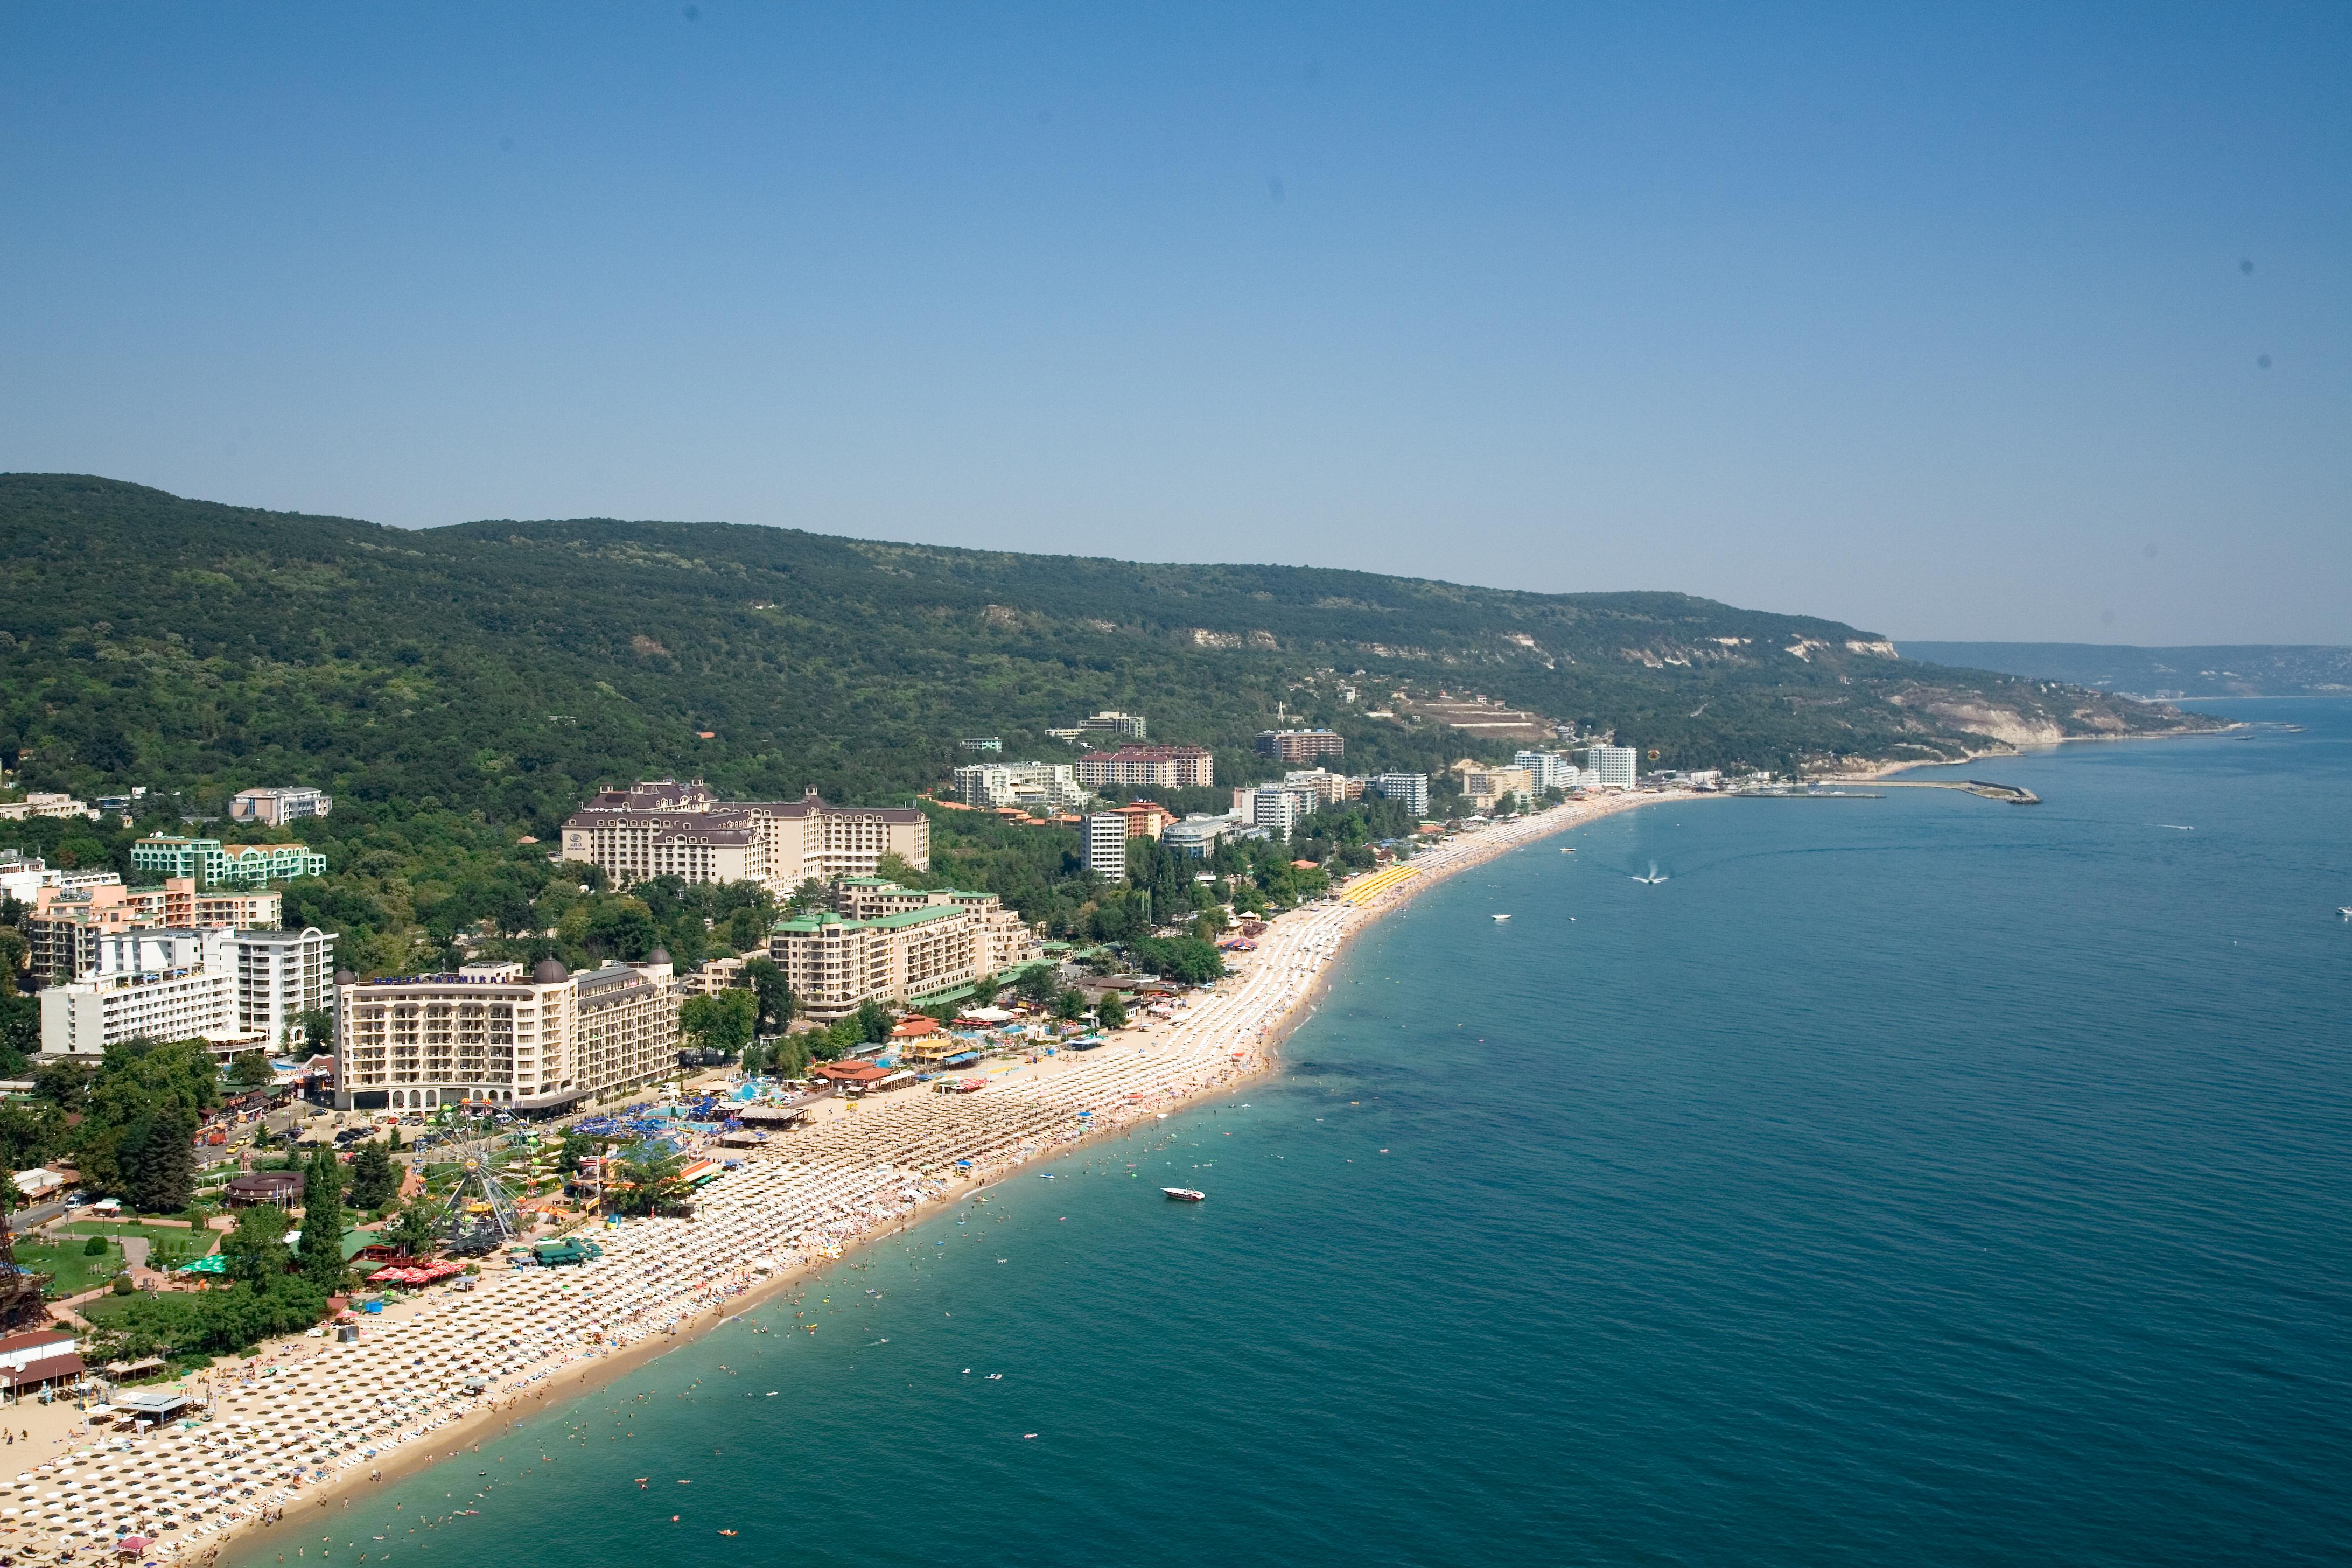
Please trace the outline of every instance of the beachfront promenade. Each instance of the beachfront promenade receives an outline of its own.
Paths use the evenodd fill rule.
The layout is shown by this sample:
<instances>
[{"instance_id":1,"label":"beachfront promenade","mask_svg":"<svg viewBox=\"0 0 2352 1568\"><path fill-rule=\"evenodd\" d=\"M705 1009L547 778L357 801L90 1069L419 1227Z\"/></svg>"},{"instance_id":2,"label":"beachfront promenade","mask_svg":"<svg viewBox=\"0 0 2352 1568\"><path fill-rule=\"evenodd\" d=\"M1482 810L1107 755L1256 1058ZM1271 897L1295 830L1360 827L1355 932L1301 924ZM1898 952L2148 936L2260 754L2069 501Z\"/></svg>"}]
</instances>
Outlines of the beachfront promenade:
<instances>
[{"instance_id":1,"label":"beachfront promenade","mask_svg":"<svg viewBox=\"0 0 2352 1568\"><path fill-rule=\"evenodd\" d=\"M470 1293L443 1289L372 1315L356 1343L296 1337L189 1380L184 1389L207 1415L137 1436L88 1436L68 1453L35 1465L30 1452L0 1510L0 1549L22 1563L112 1549L124 1530L151 1539L150 1557L205 1554L228 1532L283 1512L296 1519L343 1484L454 1453L553 1389L573 1390L624 1355L641 1355L716 1321L745 1294L842 1255L846 1248L1025 1160L1166 1112L1258 1070L1355 926L1440 877L1611 808L1603 805L1500 826L1415 857L1418 872L1360 904L1336 898L1279 917L1233 975L1157 1028L1122 1032L1099 1050L1013 1068L973 1094L899 1093L774 1139L698 1192L692 1219L638 1220L596 1232L604 1255L579 1268L485 1273Z\"/></svg>"}]
</instances>

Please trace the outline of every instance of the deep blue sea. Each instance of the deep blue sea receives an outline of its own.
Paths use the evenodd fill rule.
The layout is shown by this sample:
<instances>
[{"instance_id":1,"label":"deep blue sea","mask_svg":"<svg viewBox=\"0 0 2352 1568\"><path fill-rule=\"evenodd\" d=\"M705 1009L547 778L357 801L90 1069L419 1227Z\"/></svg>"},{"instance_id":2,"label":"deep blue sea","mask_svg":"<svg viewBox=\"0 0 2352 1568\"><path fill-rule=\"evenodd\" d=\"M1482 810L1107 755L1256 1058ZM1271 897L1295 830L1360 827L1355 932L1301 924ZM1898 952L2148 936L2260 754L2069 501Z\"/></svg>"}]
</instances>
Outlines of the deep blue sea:
<instances>
[{"instance_id":1,"label":"deep blue sea","mask_svg":"<svg viewBox=\"0 0 2352 1568\"><path fill-rule=\"evenodd\" d=\"M817 1335L723 1330L453 1466L398 1483L334 1516L333 1557L467 1564L1287 1564L1692 1563L1755 1565L2299 1563L2352 1558L2352 700L2211 704L2257 727L2209 740L2071 748L1959 770L2039 791L2038 808L1924 790L1840 802L1715 802L1643 809L1542 843L1434 889L1361 938L1278 1076L1130 1141L1090 1148L866 1251L756 1321L817 1313ZM1172 1179L1212 1194L1193 1207L1158 1195ZM256 1542L293 1559L290 1529ZM408 1532L460 1505L480 1515Z\"/></svg>"}]
</instances>

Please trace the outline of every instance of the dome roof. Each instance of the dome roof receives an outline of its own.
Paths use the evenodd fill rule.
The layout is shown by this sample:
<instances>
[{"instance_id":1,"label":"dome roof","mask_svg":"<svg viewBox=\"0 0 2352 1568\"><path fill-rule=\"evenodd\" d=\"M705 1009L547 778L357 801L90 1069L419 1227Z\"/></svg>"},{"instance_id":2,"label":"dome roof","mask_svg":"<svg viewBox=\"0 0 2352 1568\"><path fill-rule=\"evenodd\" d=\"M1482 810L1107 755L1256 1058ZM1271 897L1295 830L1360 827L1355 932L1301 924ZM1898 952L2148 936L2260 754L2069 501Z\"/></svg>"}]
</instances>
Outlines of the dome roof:
<instances>
[{"instance_id":1,"label":"dome roof","mask_svg":"<svg viewBox=\"0 0 2352 1568\"><path fill-rule=\"evenodd\" d=\"M540 961L531 971L531 979L534 984L560 984L569 979L569 973L565 966L556 959L550 957Z\"/></svg>"},{"instance_id":2,"label":"dome roof","mask_svg":"<svg viewBox=\"0 0 2352 1568\"><path fill-rule=\"evenodd\" d=\"M656 946L650 953L645 962L650 965L666 965L673 963L671 956L666 949Z\"/></svg>"},{"instance_id":3,"label":"dome roof","mask_svg":"<svg viewBox=\"0 0 2352 1568\"><path fill-rule=\"evenodd\" d=\"M356 984L356 974L348 969L339 969L333 975L333 984L339 986Z\"/></svg>"}]
</instances>

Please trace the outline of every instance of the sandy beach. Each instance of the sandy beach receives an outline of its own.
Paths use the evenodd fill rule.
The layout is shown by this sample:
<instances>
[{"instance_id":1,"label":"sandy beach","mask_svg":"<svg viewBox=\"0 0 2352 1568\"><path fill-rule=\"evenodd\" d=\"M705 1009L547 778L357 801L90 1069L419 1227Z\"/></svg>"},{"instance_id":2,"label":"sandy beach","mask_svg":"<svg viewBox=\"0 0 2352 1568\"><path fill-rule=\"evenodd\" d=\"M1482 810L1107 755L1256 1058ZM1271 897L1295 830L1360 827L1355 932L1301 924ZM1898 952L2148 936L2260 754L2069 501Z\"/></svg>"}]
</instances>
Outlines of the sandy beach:
<instances>
[{"instance_id":1,"label":"sandy beach","mask_svg":"<svg viewBox=\"0 0 2352 1568\"><path fill-rule=\"evenodd\" d=\"M1277 917L1222 984L1188 1000L1171 1018L1117 1032L1104 1047L1003 1066L974 1094L909 1092L829 1110L811 1126L774 1138L699 1191L693 1218L641 1220L588 1230L604 1255L581 1268L485 1272L471 1291L442 1288L368 1316L356 1343L304 1336L266 1344L255 1358L225 1361L181 1385L210 1415L133 1437L70 1429L78 1415L67 1405L37 1410L46 1432L26 1442L13 1495L0 1500L0 1550L25 1563L112 1552L118 1524L153 1537L152 1561L249 1555L279 1520L348 1505L349 1493L452 1457L549 1402L591 1390L838 1258L864 1239L895 1232L1032 1159L1168 1114L1267 1070L1279 1040L1302 1018L1349 938L1424 888L1543 837L1639 806L1702 798L1671 792L1604 797L1465 833L1410 858L1409 870L1359 878L1334 896Z\"/></svg>"}]
</instances>

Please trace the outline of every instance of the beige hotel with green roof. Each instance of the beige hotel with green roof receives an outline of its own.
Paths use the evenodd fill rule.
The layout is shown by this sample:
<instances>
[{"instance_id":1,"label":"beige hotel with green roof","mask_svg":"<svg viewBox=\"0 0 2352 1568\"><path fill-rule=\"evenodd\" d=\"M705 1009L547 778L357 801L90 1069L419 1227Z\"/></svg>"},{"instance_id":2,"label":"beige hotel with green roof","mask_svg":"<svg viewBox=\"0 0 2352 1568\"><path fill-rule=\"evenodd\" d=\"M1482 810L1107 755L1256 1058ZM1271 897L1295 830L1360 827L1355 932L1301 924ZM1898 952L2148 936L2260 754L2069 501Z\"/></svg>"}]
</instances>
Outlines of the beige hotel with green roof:
<instances>
[{"instance_id":1,"label":"beige hotel with green roof","mask_svg":"<svg viewBox=\"0 0 2352 1568\"><path fill-rule=\"evenodd\" d=\"M842 909L812 912L780 921L771 931L769 951L809 1018L824 1022L845 1016L867 999L905 1004L964 986L984 974L1002 973L1036 960L1039 939L993 895L950 889L909 889L877 878L852 878L835 884Z\"/></svg>"}]
</instances>

